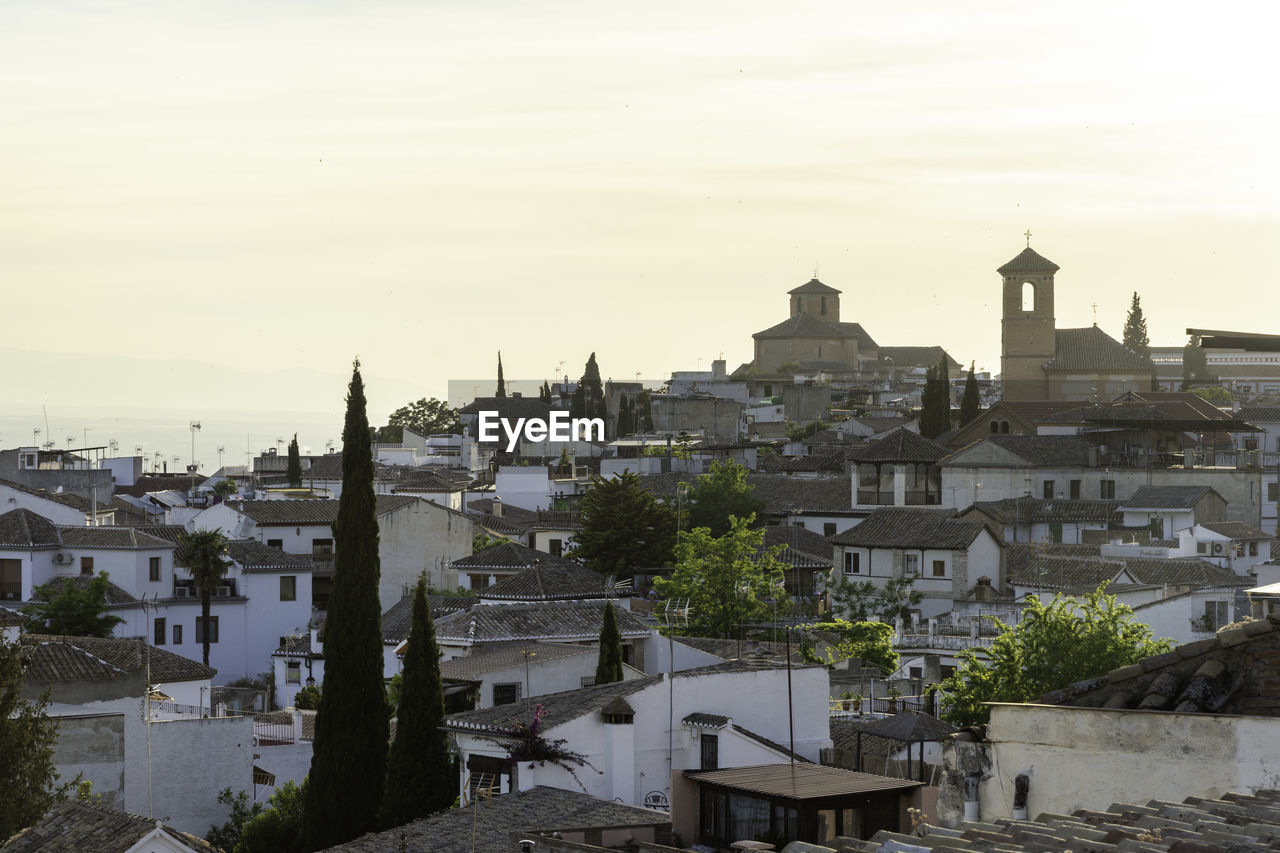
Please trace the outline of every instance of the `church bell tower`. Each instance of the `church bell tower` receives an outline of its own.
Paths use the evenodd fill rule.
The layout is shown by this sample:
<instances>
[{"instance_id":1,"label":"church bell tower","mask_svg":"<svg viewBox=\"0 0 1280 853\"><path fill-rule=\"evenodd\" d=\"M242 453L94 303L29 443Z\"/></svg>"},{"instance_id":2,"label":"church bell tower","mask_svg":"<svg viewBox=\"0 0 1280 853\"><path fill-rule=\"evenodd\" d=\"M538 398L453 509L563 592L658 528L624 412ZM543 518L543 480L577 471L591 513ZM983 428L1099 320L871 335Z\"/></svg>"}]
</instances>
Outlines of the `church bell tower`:
<instances>
[{"instance_id":1,"label":"church bell tower","mask_svg":"<svg viewBox=\"0 0 1280 853\"><path fill-rule=\"evenodd\" d=\"M1028 245L1021 253L996 271L1002 276L1003 293L1001 370L1003 399L1009 401L1046 400L1049 396L1044 365L1054 358L1056 346L1056 326L1054 314L1054 275L1060 267L1029 248L1030 232L1027 232Z\"/></svg>"}]
</instances>

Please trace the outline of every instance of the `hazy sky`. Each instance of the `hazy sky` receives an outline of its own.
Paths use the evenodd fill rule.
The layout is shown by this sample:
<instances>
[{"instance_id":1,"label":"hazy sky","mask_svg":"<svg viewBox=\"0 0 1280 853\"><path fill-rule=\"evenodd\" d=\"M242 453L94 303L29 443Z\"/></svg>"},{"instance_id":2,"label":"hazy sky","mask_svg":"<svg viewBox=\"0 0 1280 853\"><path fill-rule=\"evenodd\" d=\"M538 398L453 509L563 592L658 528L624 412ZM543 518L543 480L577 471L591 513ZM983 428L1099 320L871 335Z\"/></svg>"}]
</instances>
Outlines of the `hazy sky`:
<instances>
[{"instance_id":1,"label":"hazy sky","mask_svg":"<svg viewBox=\"0 0 1280 853\"><path fill-rule=\"evenodd\" d=\"M949 3L271 2L5 2L0 9L0 277L6 322L0 400L25 399L44 352L92 356L51 361L41 402L160 405L204 397L231 409L242 393L285 409L338 410L351 357L364 361L374 420L412 396L445 396L447 379L488 375L500 347L509 378L551 378L561 362L574 377L593 349L607 378L655 377L704 366L722 352L732 368L752 357L750 335L787 317L786 291L813 275L844 291L842 311L883 345L942 344L959 360L999 370L999 266L1022 249L1028 227L1034 248L1058 263L1058 326L1100 325L1118 339L1132 290L1141 293L1153 344L1181 344L1185 326L1278 331L1271 285L1279 261L1275 14L1263 3ZM166 383L110 382L117 358L154 364ZM187 389L186 372L177 358L202 362L201 388ZM294 371L310 380L270 384L257 370Z\"/></svg>"}]
</instances>

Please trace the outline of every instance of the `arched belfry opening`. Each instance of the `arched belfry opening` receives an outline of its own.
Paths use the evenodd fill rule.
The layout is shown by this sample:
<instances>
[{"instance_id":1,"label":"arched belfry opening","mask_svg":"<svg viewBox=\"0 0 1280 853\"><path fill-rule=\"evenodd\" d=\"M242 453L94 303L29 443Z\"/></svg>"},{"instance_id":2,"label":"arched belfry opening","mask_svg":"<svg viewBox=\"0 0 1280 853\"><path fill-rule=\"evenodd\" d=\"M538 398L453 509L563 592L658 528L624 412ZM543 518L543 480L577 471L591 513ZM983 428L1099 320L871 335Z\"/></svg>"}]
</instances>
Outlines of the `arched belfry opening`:
<instances>
[{"instance_id":1,"label":"arched belfry opening","mask_svg":"<svg viewBox=\"0 0 1280 853\"><path fill-rule=\"evenodd\" d=\"M1024 281L1021 286L1021 300L1023 312L1034 312L1036 309L1036 288L1035 284L1029 281Z\"/></svg>"}]
</instances>

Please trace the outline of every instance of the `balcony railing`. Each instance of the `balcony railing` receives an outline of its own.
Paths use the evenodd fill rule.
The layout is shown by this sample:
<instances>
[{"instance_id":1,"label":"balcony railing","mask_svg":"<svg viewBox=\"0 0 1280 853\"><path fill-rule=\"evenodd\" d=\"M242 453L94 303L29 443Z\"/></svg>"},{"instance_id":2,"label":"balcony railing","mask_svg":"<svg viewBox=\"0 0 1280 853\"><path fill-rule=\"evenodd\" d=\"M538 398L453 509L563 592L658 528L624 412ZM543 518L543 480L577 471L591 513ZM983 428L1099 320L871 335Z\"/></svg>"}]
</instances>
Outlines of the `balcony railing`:
<instances>
[{"instance_id":1,"label":"balcony railing","mask_svg":"<svg viewBox=\"0 0 1280 853\"><path fill-rule=\"evenodd\" d=\"M860 489L856 492L859 505L867 505L890 506L894 505L894 492L890 490L885 491ZM939 493L920 491L905 491L905 506L916 506L939 505L941 497Z\"/></svg>"}]
</instances>

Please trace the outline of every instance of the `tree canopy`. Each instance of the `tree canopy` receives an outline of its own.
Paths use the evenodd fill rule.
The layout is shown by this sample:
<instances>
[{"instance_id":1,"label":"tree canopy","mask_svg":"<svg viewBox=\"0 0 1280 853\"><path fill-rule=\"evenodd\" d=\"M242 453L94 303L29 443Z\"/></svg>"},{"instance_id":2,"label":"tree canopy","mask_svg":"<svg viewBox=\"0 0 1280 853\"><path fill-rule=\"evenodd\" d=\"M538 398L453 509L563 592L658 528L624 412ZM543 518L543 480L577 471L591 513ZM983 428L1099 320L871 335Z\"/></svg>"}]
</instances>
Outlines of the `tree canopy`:
<instances>
[{"instance_id":1,"label":"tree canopy","mask_svg":"<svg viewBox=\"0 0 1280 853\"><path fill-rule=\"evenodd\" d=\"M211 634L210 628L211 600L230 566L226 556L228 552L228 541L220 530L198 530L178 533L176 557L177 561L186 567L193 579L195 588L201 599L201 623L205 628L197 632L197 639L202 643L204 664L209 665Z\"/></svg>"},{"instance_id":2,"label":"tree canopy","mask_svg":"<svg viewBox=\"0 0 1280 853\"><path fill-rule=\"evenodd\" d=\"M915 577L910 576L900 576L889 579L882 588L870 580L859 581L842 577L833 584L829 590L832 612L855 622L866 622L873 616L882 619L908 618L910 609L919 605L923 600L923 593L914 588Z\"/></svg>"},{"instance_id":3,"label":"tree canopy","mask_svg":"<svg viewBox=\"0 0 1280 853\"><path fill-rule=\"evenodd\" d=\"M671 564L676 538L676 519L674 510L655 499L640 483L638 475L626 471L608 480L596 475L578 505L580 527L573 537L573 556L595 571L616 576L627 576L635 568L663 567Z\"/></svg>"},{"instance_id":4,"label":"tree canopy","mask_svg":"<svg viewBox=\"0 0 1280 853\"><path fill-rule=\"evenodd\" d=\"M692 528L707 527L713 536L720 536L729 530L731 516L742 518L758 515L764 508L764 501L753 495L754 486L747 482L749 470L731 459L712 462L706 473L700 475L691 483L682 483L681 487L686 489L683 511L682 527Z\"/></svg>"},{"instance_id":5,"label":"tree canopy","mask_svg":"<svg viewBox=\"0 0 1280 853\"><path fill-rule=\"evenodd\" d=\"M928 368L926 375L926 383L921 395L920 434L931 439L943 434L951 429L951 395L948 359L944 352L937 366Z\"/></svg>"},{"instance_id":6,"label":"tree canopy","mask_svg":"<svg viewBox=\"0 0 1280 853\"><path fill-rule=\"evenodd\" d=\"M1122 343L1126 347L1142 356L1150 356L1150 344L1146 322L1140 302L1139 294L1135 291L1132 295L1132 299L1124 327Z\"/></svg>"},{"instance_id":7,"label":"tree canopy","mask_svg":"<svg viewBox=\"0 0 1280 853\"><path fill-rule=\"evenodd\" d=\"M1047 606L1035 597L1030 598L1019 622L1012 626L995 619L999 633L984 655L971 650L963 653L960 668L937 686L944 695L944 718L959 726L986 722L990 713L984 702L1028 702L1074 682L1090 678L1169 650L1172 644L1167 640L1154 641L1150 627L1135 621L1132 610L1107 592L1105 586L1080 598L1057 595Z\"/></svg>"},{"instance_id":8,"label":"tree canopy","mask_svg":"<svg viewBox=\"0 0 1280 853\"><path fill-rule=\"evenodd\" d=\"M304 834L308 849L320 849L346 842L375 828L385 783L389 727L383 678L383 643L378 591L380 570L379 535L373 481L373 466L363 381L356 361L349 386L342 455L343 488L334 525L334 579L325 624L325 675L315 729L311 767L304 797Z\"/></svg>"},{"instance_id":9,"label":"tree canopy","mask_svg":"<svg viewBox=\"0 0 1280 853\"><path fill-rule=\"evenodd\" d=\"M107 611L109 584L109 574L100 572L81 586L80 579L56 578L35 588L32 599L22 610L27 632L35 633L90 637L110 637L116 625L123 623L124 619Z\"/></svg>"},{"instance_id":10,"label":"tree canopy","mask_svg":"<svg viewBox=\"0 0 1280 853\"><path fill-rule=\"evenodd\" d=\"M804 659L831 665L852 658L860 659L865 665L874 666L886 677L899 668L899 657L892 647L894 630L891 625L881 622L850 622L839 618L826 622L808 624L805 628L819 639L826 641L826 646L820 651L812 644L806 643L800 648Z\"/></svg>"},{"instance_id":11,"label":"tree canopy","mask_svg":"<svg viewBox=\"0 0 1280 853\"><path fill-rule=\"evenodd\" d=\"M397 409L389 416L387 426L378 431L377 440L383 442L400 442L403 437L403 428L407 427L417 434L427 436L434 434L456 434L461 432L461 421L457 410L448 406L445 402L435 398L422 398Z\"/></svg>"},{"instance_id":12,"label":"tree canopy","mask_svg":"<svg viewBox=\"0 0 1280 853\"><path fill-rule=\"evenodd\" d=\"M302 484L302 471L297 433L295 433L288 447L287 478L290 486L294 488L299 488Z\"/></svg>"},{"instance_id":13,"label":"tree canopy","mask_svg":"<svg viewBox=\"0 0 1280 853\"><path fill-rule=\"evenodd\" d=\"M966 381L959 414L959 426L963 427L976 418L980 411L980 395L973 362L971 362Z\"/></svg>"},{"instance_id":14,"label":"tree canopy","mask_svg":"<svg viewBox=\"0 0 1280 853\"><path fill-rule=\"evenodd\" d=\"M602 418L606 417L607 410L604 399L601 378L594 351L584 366L584 371L571 400L570 413L572 417Z\"/></svg>"},{"instance_id":15,"label":"tree canopy","mask_svg":"<svg viewBox=\"0 0 1280 853\"><path fill-rule=\"evenodd\" d=\"M728 531L719 537L713 536L708 528L700 527L682 535L676 549L676 564L670 578L655 578L655 587L664 598L688 600L688 627L680 630L694 636L729 638L735 636L740 626L769 618L774 601L785 610L790 608L784 590L786 565L777 558L782 546L761 550L765 531L751 529L754 519L733 517Z\"/></svg>"},{"instance_id":16,"label":"tree canopy","mask_svg":"<svg viewBox=\"0 0 1280 853\"><path fill-rule=\"evenodd\" d=\"M501 355L501 351L498 351L497 360L497 385L495 393L495 397L502 398L506 397L505 385Z\"/></svg>"},{"instance_id":17,"label":"tree canopy","mask_svg":"<svg viewBox=\"0 0 1280 853\"><path fill-rule=\"evenodd\" d=\"M595 684L605 684L623 681L621 636L618 628L613 603L606 602L599 639L598 658L595 674Z\"/></svg>"},{"instance_id":18,"label":"tree canopy","mask_svg":"<svg viewBox=\"0 0 1280 853\"><path fill-rule=\"evenodd\" d=\"M421 577L414 593L411 628L405 652L397 713L396 734L388 755L386 789L380 812L380 823L385 828L395 827L451 807L457 795L457 779L444 730L444 697L439 665L440 654L430 613L426 580Z\"/></svg>"},{"instance_id":19,"label":"tree canopy","mask_svg":"<svg viewBox=\"0 0 1280 853\"><path fill-rule=\"evenodd\" d=\"M37 822L57 800L64 798L71 783L55 786L58 776L54 762L54 750L57 739L57 721L47 715L48 691L35 701L23 699L23 680L27 658L19 641L10 642L0 630L0 789L5 793L0 799L0 837L7 839L20 830Z\"/></svg>"},{"instance_id":20,"label":"tree canopy","mask_svg":"<svg viewBox=\"0 0 1280 853\"><path fill-rule=\"evenodd\" d=\"M1182 367L1183 371L1183 379L1182 390L1189 390L1195 386L1206 385L1214 385L1218 383L1218 378L1208 369L1206 355L1198 335L1192 335L1183 349Z\"/></svg>"}]
</instances>

